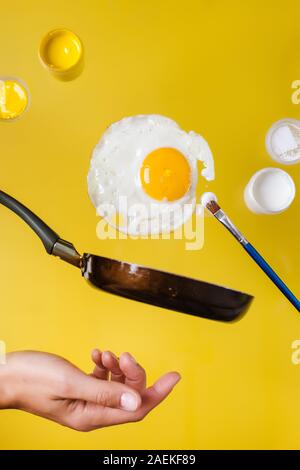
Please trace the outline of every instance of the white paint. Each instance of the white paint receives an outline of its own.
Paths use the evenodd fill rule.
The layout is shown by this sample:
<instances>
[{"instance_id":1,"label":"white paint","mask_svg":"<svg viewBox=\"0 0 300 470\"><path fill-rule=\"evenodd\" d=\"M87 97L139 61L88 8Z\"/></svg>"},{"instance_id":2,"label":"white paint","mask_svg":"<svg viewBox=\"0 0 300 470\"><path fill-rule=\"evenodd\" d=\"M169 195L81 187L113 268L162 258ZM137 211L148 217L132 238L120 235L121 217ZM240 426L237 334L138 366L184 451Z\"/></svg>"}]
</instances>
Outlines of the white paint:
<instances>
[{"instance_id":1,"label":"white paint","mask_svg":"<svg viewBox=\"0 0 300 470\"><path fill-rule=\"evenodd\" d=\"M300 162L300 121L293 119L283 119L273 124L266 135L266 148L271 158L278 162L285 164L292 164Z\"/></svg>"},{"instance_id":2,"label":"white paint","mask_svg":"<svg viewBox=\"0 0 300 470\"><path fill-rule=\"evenodd\" d=\"M206 206L209 202L213 201L217 202L217 198L215 194L211 192L206 192L202 194L201 199L201 204L203 207L207 207Z\"/></svg>"},{"instance_id":3,"label":"white paint","mask_svg":"<svg viewBox=\"0 0 300 470\"><path fill-rule=\"evenodd\" d=\"M282 127L278 127L274 133L272 139L272 145L276 154L280 156L280 155L289 151L294 150L297 148L297 140L296 140L292 131L292 127L287 125L283 125Z\"/></svg>"},{"instance_id":4,"label":"white paint","mask_svg":"<svg viewBox=\"0 0 300 470\"><path fill-rule=\"evenodd\" d=\"M279 213L287 209L292 202L295 196L295 186L294 182L288 173L278 168L264 168L253 175L245 189L244 196L245 202L249 209L255 213L274 214Z\"/></svg>"}]
</instances>

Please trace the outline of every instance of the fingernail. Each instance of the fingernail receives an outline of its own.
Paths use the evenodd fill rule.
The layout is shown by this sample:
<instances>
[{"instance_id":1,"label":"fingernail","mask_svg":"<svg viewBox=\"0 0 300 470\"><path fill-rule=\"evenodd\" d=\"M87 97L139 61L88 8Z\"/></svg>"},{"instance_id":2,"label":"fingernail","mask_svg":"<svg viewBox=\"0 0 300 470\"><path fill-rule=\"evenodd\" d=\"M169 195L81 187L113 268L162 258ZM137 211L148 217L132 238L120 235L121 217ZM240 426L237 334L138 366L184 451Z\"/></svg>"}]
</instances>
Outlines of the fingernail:
<instances>
[{"instance_id":1,"label":"fingernail","mask_svg":"<svg viewBox=\"0 0 300 470\"><path fill-rule=\"evenodd\" d=\"M137 364L137 362L135 358L129 353L127 353L132 362L135 362L133 363Z\"/></svg>"},{"instance_id":2,"label":"fingernail","mask_svg":"<svg viewBox=\"0 0 300 470\"><path fill-rule=\"evenodd\" d=\"M128 411L136 411L138 407L138 402L136 396L130 393L126 392L121 395L121 406L123 410Z\"/></svg>"},{"instance_id":3,"label":"fingernail","mask_svg":"<svg viewBox=\"0 0 300 470\"><path fill-rule=\"evenodd\" d=\"M177 376L174 381L172 388L173 389L181 379L181 375L177 373L176 374Z\"/></svg>"},{"instance_id":4,"label":"fingernail","mask_svg":"<svg viewBox=\"0 0 300 470\"><path fill-rule=\"evenodd\" d=\"M118 360L117 356L112 352L110 351L104 351L103 353L104 355L109 357L111 356L117 360Z\"/></svg>"},{"instance_id":5,"label":"fingernail","mask_svg":"<svg viewBox=\"0 0 300 470\"><path fill-rule=\"evenodd\" d=\"M105 351L102 353L102 357L109 359L107 358L109 358L111 353L109 352L111 351Z\"/></svg>"},{"instance_id":6,"label":"fingernail","mask_svg":"<svg viewBox=\"0 0 300 470\"><path fill-rule=\"evenodd\" d=\"M174 387L181 379L181 375L177 373L177 378L175 382Z\"/></svg>"},{"instance_id":7,"label":"fingernail","mask_svg":"<svg viewBox=\"0 0 300 470\"><path fill-rule=\"evenodd\" d=\"M133 363L137 364L137 362L135 358L128 352L123 352L125 353L122 353L121 357L126 358L126 357L132 361Z\"/></svg>"}]
</instances>

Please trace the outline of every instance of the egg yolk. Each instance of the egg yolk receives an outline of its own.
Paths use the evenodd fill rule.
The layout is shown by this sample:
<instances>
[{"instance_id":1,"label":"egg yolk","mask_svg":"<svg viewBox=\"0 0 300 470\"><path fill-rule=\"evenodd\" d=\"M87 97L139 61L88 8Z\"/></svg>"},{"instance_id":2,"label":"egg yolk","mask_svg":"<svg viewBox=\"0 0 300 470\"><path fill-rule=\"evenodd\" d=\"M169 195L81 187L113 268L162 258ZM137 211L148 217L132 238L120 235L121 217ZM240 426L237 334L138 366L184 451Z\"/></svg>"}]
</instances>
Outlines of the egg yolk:
<instances>
[{"instance_id":1,"label":"egg yolk","mask_svg":"<svg viewBox=\"0 0 300 470\"><path fill-rule=\"evenodd\" d=\"M184 196L190 187L191 183L191 168L185 156L179 151L173 148L158 148L147 155L143 162L140 172L141 183L144 190L151 198L161 201L161 200L174 201L179 199Z\"/></svg>"},{"instance_id":2,"label":"egg yolk","mask_svg":"<svg viewBox=\"0 0 300 470\"><path fill-rule=\"evenodd\" d=\"M25 89L18 81L12 80L0 80L0 119L4 120L8 120L16 118L20 116L25 110L27 106L28 102L28 98L27 93Z\"/></svg>"},{"instance_id":3,"label":"egg yolk","mask_svg":"<svg viewBox=\"0 0 300 470\"><path fill-rule=\"evenodd\" d=\"M47 65L53 68L60 70L66 70L70 68L77 63L80 57L81 53L81 45L79 40L76 35L69 31L61 30L63 31L55 31L51 34L50 34L48 39L43 46L41 52L43 59Z\"/></svg>"}]
</instances>

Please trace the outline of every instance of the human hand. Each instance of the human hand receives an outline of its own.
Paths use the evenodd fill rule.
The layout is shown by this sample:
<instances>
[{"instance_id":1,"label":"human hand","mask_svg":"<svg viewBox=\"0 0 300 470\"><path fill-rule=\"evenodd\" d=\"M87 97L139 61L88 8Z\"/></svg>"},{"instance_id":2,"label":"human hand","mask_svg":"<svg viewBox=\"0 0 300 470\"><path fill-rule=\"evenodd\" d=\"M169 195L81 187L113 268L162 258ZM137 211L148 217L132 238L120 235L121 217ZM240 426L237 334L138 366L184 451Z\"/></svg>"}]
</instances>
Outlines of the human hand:
<instances>
[{"instance_id":1,"label":"human hand","mask_svg":"<svg viewBox=\"0 0 300 470\"><path fill-rule=\"evenodd\" d=\"M0 408L13 408L23 410L54 421L68 427L81 431L88 431L112 425L138 421L142 420L147 414L167 397L180 378L179 373L171 372L166 374L156 381L152 387L146 389L146 374L143 368L135 362L134 358L128 353L123 353L119 360L110 352L102 353L98 350L94 350L91 355L95 365L93 373L88 375L62 357L47 353L32 351L15 352L7 355L7 364L0 366Z\"/></svg>"}]
</instances>

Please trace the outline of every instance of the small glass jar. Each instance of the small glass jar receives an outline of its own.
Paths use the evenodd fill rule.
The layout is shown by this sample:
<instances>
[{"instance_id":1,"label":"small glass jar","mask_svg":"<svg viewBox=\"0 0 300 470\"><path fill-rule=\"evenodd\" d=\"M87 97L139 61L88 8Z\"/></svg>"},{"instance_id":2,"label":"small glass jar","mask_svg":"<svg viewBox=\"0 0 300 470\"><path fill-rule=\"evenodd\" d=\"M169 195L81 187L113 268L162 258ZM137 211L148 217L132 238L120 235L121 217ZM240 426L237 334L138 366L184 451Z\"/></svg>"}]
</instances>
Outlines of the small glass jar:
<instances>
[{"instance_id":1,"label":"small glass jar","mask_svg":"<svg viewBox=\"0 0 300 470\"><path fill-rule=\"evenodd\" d=\"M30 104L30 96L28 88L26 84L20 79L16 77L8 76L0 77L0 122L11 122L21 118L28 109Z\"/></svg>"}]
</instances>

